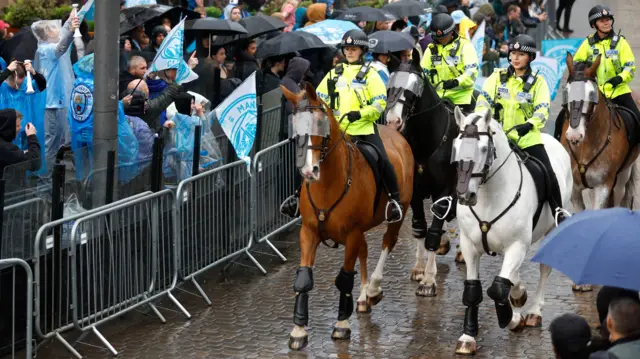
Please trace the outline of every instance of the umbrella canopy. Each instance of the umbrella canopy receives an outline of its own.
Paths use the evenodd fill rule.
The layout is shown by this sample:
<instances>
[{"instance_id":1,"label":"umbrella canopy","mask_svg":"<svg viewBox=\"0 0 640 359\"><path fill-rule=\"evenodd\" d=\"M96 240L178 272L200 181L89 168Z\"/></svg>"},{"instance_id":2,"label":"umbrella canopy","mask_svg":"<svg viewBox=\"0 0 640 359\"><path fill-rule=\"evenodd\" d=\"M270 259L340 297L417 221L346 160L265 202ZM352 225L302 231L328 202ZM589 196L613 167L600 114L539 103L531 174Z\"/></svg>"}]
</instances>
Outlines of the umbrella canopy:
<instances>
[{"instance_id":1,"label":"umbrella canopy","mask_svg":"<svg viewBox=\"0 0 640 359\"><path fill-rule=\"evenodd\" d=\"M349 9L340 14L336 18L337 20L356 21L386 21L395 20L397 16L388 12L384 10L379 9L366 6L362 6Z\"/></svg>"},{"instance_id":2,"label":"umbrella canopy","mask_svg":"<svg viewBox=\"0 0 640 359\"><path fill-rule=\"evenodd\" d=\"M14 36L0 44L0 51L2 58L6 61L7 65L10 64L11 60L14 58L20 61L23 61L27 59L33 60L38 46L38 42L30 27L24 27L15 34Z\"/></svg>"},{"instance_id":3,"label":"umbrella canopy","mask_svg":"<svg viewBox=\"0 0 640 359\"><path fill-rule=\"evenodd\" d=\"M383 31L377 31L370 35L369 36L370 48L372 53L379 53L383 54L410 49L414 47L414 41L408 33L385 30Z\"/></svg>"},{"instance_id":4,"label":"umbrella canopy","mask_svg":"<svg viewBox=\"0 0 640 359\"><path fill-rule=\"evenodd\" d=\"M564 273L577 284L606 285L640 291L640 242L637 236L640 231L640 211L631 211L625 208L612 208L600 210L587 210L579 213L567 219L547 236L532 261L545 264Z\"/></svg>"},{"instance_id":5,"label":"umbrella canopy","mask_svg":"<svg viewBox=\"0 0 640 359\"><path fill-rule=\"evenodd\" d=\"M283 29L287 25L282 21L272 16L267 16L260 14L256 15L245 18L239 20L240 25L242 25L247 31L246 35L242 35L242 37L251 38L260 36L264 34Z\"/></svg>"},{"instance_id":6,"label":"umbrella canopy","mask_svg":"<svg viewBox=\"0 0 640 359\"><path fill-rule=\"evenodd\" d=\"M270 57L283 55L293 53L304 50L318 48L327 47L320 38L307 32L296 31L284 33L261 43L258 47L254 57L264 59Z\"/></svg>"},{"instance_id":7,"label":"umbrella canopy","mask_svg":"<svg viewBox=\"0 0 640 359\"><path fill-rule=\"evenodd\" d=\"M244 27L237 23L229 20L218 19L212 18L199 18L201 19L189 20L185 22L185 31L190 30L198 30L205 31L214 32L219 35L224 35L245 34L248 32Z\"/></svg>"},{"instance_id":8,"label":"umbrella canopy","mask_svg":"<svg viewBox=\"0 0 640 359\"><path fill-rule=\"evenodd\" d=\"M358 29L358 26L352 22L340 20L331 20L322 21L296 30L310 33L315 35L321 39L325 44L332 45L339 44L341 41L344 34L348 31L354 29Z\"/></svg>"},{"instance_id":9,"label":"umbrella canopy","mask_svg":"<svg viewBox=\"0 0 640 359\"><path fill-rule=\"evenodd\" d=\"M397 16L398 18L414 16L418 16L425 13L425 8L429 7L426 3L422 3L418 1L414 0L402 0L382 6L382 9L388 12Z\"/></svg>"},{"instance_id":10,"label":"umbrella canopy","mask_svg":"<svg viewBox=\"0 0 640 359\"><path fill-rule=\"evenodd\" d=\"M160 17L169 17L174 24L177 24L184 15L189 19L195 19L200 18L200 14L180 7L174 7L163 5L142 5L128 8L121 11L120 16L120 35L124 34L143 24L151 22Z\"/></svg>"}]
</instances>

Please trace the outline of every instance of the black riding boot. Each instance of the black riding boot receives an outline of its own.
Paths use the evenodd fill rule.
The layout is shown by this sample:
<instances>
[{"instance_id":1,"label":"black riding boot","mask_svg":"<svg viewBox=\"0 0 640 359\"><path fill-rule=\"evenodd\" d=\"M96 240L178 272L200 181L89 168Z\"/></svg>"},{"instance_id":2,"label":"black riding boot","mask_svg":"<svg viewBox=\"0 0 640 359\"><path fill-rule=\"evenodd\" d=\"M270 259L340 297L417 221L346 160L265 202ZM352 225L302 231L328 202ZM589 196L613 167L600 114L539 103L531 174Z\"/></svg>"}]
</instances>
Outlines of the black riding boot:
<instances>
[{"instance_id":1,"label":"black riding boot","mask_svg":"<svg viewBox=\"0 0 640 359\"><path fill-rule=\"evenodd\" d=\"M528 154L542 162L548 175L549 185L547 192L547 199L551 208L552 215L555 219L557 213L559 225L565 218L562 205L563 203L558 181L552 167L547 153L543 145L539 144L524 149Z\"/></svg>"},{"instance_id":2,"label":"black riding boot","mask_svg":"<svg viewBox=\"0 0 640 359\"><path fill-rule=\"evenodd\" d=\"M562 135L562 131L566 115L566 108L563 106L555 122L555 126L554 137L555 138L559 141L561 140Z\"/></svg>"},{"instance_id":3,"label":"black riding boot","mask_svg":"<svg viewBox=\"0 0 640 359\"><path fill-rule=\"evenodd\" d=\"M385 213L387 222L392 223L402 220L403 216L403 209L400 203L400 195L396 176L393 165L387 158L384 165L384 183L389 195L389 201L386 206Z\"/></svg>"}]
</instances>

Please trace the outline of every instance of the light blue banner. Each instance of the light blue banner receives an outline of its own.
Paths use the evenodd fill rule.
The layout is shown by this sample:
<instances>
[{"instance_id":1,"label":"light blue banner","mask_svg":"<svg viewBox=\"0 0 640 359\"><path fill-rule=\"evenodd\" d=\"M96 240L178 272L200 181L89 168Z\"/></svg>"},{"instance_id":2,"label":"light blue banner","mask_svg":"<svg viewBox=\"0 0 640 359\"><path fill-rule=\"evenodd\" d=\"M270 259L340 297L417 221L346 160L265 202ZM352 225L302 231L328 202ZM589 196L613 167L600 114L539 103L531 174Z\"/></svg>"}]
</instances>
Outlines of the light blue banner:
<instances>
[{"instance_id":1,"label":"light blue banner","mask_svg":"<svg viewBox=\"0 0 640 359\"><path fill-rule=\"evenodd\" d=\"M558 80L554 88L548 78L547 80L549 85L553 100L559 88L561 80L566 69L566 58L567 52L570 52L573 56L585 38L569 38L569 39L547 40L542 40L542 53L544 57L555 59L557 63L556 76Z\"/></svg>"}]
</instances>

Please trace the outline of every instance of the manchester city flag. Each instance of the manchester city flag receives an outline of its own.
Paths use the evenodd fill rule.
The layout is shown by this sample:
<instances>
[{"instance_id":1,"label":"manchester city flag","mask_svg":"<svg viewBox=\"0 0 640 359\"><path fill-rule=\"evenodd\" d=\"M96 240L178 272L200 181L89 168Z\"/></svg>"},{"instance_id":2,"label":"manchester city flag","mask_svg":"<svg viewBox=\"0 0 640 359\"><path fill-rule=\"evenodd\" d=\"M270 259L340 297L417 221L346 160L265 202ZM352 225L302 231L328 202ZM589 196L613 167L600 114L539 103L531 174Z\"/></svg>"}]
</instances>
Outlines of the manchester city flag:
<instances>
[{"instance_id":1,"label":"manchester city flag","mask_svg":"<svg viewBox=\"0 0 640 359\"><path fill-rule=\"evenodd\" d=\"M250 159L249 154L251 150L256 136L257 118L256 83L256 73L254 72L214 110L217 119L239 158L250 164Z\"/></svg>"},{"instance_id":2,"label":"manchester city flag","mask_svg":"<svg viewBox=\"0 0 640 359\"><path fill-rule=\"evenodd\" d=\"M145 75L145 78L149 73L169 69L178 69L176 81L178 84L187 83L198 78L198 75L191 70L183 59L184 25L185 18L169 32L163 41L154 59L152 64Z\"/></svg>"}]
</instances>

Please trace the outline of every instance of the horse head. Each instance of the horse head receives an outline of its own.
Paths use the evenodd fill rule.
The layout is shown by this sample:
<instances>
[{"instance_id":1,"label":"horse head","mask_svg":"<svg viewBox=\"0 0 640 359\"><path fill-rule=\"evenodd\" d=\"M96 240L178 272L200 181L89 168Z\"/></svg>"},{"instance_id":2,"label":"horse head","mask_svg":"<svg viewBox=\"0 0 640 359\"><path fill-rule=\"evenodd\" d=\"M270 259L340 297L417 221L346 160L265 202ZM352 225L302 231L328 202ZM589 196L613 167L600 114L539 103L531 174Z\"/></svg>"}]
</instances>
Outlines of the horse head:
<instances>
[{"instance_id":1,"label":"horse head","mask_svg":"<svg viewBox=\"0 0 640 359\"><path fill-rule=\"evenodd\" d=\"M599 99L599 91L595 77L601 60L600 56L591 64L584 62L573 62L573 58L571 54L567 53L566 63L569 70L569 77L563 93L563 105L567 106L566 110L569 118L569 126L565 134L567 139L571 144L576 145L584 140L587 126L594 116L594 111Z\"/></svg>"},{"instance_id":2,"label":"horse head","mask_svg":"<svg viewBox=\"0 0 640 359\"><path fill-rule=\"evenodd\" d=\"M478 202L477 193L481 184L488 180L487 176L492 165L496 157L496 148L494 142L494 132L491 128L491 111L489 110L483 114L479 113L472 113L465 117L459 107L456 107L454 111L456 121L460 129L459 135L453 142L452 163L457 163L457 181L456 190L459 203L463 205L473 206Z\"/></svg>"},{"instance_id":3,"label":"horse head","mask_svg":"<svg viewBox=\"0 0 640 359\"><path fill-rule=\"evenodd\" d=\"M320 164L334 147L329 148L332 136L332 130L338 131L338 125L329 107L318 97L314 88L310 83L304 83L304 90L297 94L291 92L281 85L281 88L286 99L293 105L294 109L292 116L292 124L293 134L296 145L296 165L299 171L304 178L311 181L320 181Z\"/></svg>"},{"instance_id":4,"label":"horse head","mask_svg":"<svg viewBox=\"0 0 640 359\"><path fill-rule=\"evenodd\" d=\"M403 131L407 120L414 115L414 111L419 109L420 106L430 106L430 103L425 104L425 95L429 95L434 101L440 100L436 92L424 75L420 62L420 56L418 51L414 48L411 62L407 62L401 63L397 70L391 74L388 83L388 92L387 105L385 113L386 125L401 132ZM423 91L426 85L427 92Z\"/></svg>"}]
</instances>

